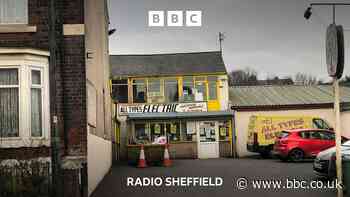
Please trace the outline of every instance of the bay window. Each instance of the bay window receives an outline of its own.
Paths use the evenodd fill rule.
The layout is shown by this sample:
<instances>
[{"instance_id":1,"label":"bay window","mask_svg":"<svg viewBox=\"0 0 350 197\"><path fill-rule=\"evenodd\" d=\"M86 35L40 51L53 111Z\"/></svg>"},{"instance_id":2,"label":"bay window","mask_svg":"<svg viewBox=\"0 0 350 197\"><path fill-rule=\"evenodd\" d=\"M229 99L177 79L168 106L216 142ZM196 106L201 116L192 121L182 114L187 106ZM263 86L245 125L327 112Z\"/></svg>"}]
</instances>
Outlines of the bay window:
<instances>
[{"instance_id":1,"label":"bay window","mask_svg":"<svg viewBox=\"0 0 350 197\"><path fill-rule=\"evenodd\" d=\"M32 55L14 55L3 58L0 50L0 147L6 148L25 147L32 147L45 145L50 146L49 134L50 136L49 90L48 61L47 57Z\"/></svg>"},{"instance_id":2,"label":"bay window","mask_svg":"<svg viewBox=\"0 0 350 197\"><path fill-rule=\"evenodd\" d=\"M42 135L42 84L41 71L39 70L31 70L31 136L34 137L41 137Z\"/></svg>"},{"instance_id":3,"label":"bay window","mask_svg":"<svg viewBox=\"0 0 350 197\"><path fill-rule=\"evenodd\" d=\"M0 24L28 24L28 0L0 0Z\"/></svg>"},{"instance_id":4,"label":"bay window","mask_svg":"<svg viewBox=\"0 0 350 197\"><path fill-rule=\"evenodd\" d=\"M18 68L7 68L3 69L0 69L0 137L19 137L19 89L18 72Z\"/></svg>"}]
</instances>

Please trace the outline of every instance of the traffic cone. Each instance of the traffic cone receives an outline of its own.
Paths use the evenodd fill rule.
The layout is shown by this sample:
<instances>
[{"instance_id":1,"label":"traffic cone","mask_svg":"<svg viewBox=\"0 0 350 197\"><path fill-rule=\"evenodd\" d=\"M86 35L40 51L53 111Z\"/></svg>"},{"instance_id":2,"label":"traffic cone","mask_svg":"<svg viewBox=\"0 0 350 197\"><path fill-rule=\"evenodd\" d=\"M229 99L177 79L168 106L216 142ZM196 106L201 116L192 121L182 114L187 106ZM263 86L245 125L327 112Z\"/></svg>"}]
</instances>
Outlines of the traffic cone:
<instances>
[{"instance_id":1,"label":"traffic cone","mask_svg":"<svg viewBox=\"0 0 350 197\"><path fill-rule=\"evenodd\" d=\"M165 147L164 151L164 155L163 166L168 167L170 167L172 163L169 156L169 152L168 150L169 144L166 144Z\"/></svg>"},{"instance_id":2,"label":"traffic cone","mask_svg":"<svg viewBox=\"0 0 350 197\"><path fill-rule=\"evenodd\" d=\"M143 168L147 167L146 161L145 158L144 145L142 144L141 146L139 159L138 168Z\"/></svg>"}]
</instances>

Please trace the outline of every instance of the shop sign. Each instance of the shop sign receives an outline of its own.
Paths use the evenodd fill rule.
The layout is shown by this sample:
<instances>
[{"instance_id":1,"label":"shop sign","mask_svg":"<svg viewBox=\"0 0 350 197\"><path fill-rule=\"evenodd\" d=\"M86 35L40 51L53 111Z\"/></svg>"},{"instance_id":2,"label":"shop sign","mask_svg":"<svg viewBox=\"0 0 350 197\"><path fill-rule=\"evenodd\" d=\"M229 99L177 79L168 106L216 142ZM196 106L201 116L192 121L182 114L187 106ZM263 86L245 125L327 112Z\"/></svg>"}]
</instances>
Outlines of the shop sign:
<instances>
[{"instance_id":1,"label":"shop sign","mask_svg":"<svg viewBox=\"0 0 350 197\"><path fill-rule=\"evenodd\" d=\"M194 103L174 103L166 104L168 103L162 104L122 104L118 105L118 109L119 115L123 115L139 113L157 113L178 112L207 112L207 103L205 102L198 102Z\"/></svg>"}]
</instances>

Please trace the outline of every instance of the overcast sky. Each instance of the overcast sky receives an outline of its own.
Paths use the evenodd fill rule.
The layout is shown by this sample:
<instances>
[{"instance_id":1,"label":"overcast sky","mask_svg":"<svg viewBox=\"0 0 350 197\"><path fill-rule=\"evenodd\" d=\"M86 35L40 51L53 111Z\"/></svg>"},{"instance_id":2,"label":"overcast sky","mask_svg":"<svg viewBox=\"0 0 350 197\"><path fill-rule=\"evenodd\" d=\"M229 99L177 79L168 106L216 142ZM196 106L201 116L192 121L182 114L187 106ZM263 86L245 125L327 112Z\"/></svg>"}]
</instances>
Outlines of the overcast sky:
<instances>
[{"instance_id":1,"label":"overcast sky","mask_svg":"<svg viewBox=\"0 0 350 197\"><path fill-rule=\"evenodd\" d=\"M306 73L328 80L325 59L325 33L327 26L332 20L331 7L314 7L312 17L308 22L303 18L303 14L309 3L317 1L305 0L110 0L110 14L111 28L117 28L116 33L110 37L110 54L145 54L208 51L219 50L218 37L218 32L224 32L226 37L223 44L223 57L228 71L238 69L251 68L257 71L261 79L270 76L293 76L298 72ZM148 10L202 10L202 27L148 27ZM345 44L346 48L345 73L350 75L349 61L350 55L349 51L350 39L350 6L337 8L337 23L343 25L345 29ZM350 0L341 0L350 4ZM328 0L328 2L338 2L336 1ZM327 2L322 0L316 2Z\"/></svg>"}]
</instances>

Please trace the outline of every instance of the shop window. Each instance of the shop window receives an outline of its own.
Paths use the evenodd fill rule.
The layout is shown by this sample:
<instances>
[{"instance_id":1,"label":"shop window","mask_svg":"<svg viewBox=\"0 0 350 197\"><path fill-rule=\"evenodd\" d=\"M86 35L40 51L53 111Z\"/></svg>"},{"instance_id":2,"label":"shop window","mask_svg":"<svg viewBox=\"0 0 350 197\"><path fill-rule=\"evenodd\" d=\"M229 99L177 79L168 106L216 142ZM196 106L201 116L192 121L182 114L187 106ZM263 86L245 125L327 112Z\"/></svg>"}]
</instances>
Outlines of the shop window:
<instances>
[{"instance_id":1,"label":"shop window","mask_svg":"<svg viewBox=\"0 0 350 197\"><path fill-rule=\"evenodd\" d=\"M158 138L162 136L165 136L165 127L163 123L152 123L150 124L151 136L151 141L154 142L156 138Z\"/></svg>"},{"instance_id":2,"label":"shop window","mask_svg":"<svg viewBox=\"0 0 350 197\"><path fill-rule=\"evenodd\" d=\"M113 80L112 83L112 95L114 100L119 103L128 103L128 84L127 79L122 79L120 80Z\"/></svg>"},{"instance_id":3,"label":"shop window","mask_svg":"<svg viewBox=\"0 0 350 197\"><path fill-rule=\"evenodd\" d=\"M145 103L146 101L146 89L145 80L136 79L138 80L133 80L133 102L136 103Z\"/></svg>"},{"instance_id":4,"label":"shop window","mask_svg":"<svg viewBox=\"0 0 350 197\"><path fill-rule=\"evenodd\" d=\"M169 142L176 142L181 140L180 135L180 126L179 122L162 122L158 123L150 123L151 139L152 142L158 141L156 139L160 137L166 137L167 140L169 140Z\"/></svg>"},{"instance_id":5,"label":"shop window","mask_svg":"<svg viewBox=\"0 0 350 197\"><path fill-rule=\"evenodd\" d=\"M194 101L194 86L193 77L191 76L187 76L183 78L183 88L182 86L183 92L183 101L187 102L191 102Z\"/></svg>"},{"instance_id":6,"label":"shop window","mask_svg":"<svg viewBox=\"0 0 350 197\"><path fill-rule=\"evenodd\" d=\"M166 79L164 80L165 86L165 90L164 88L165 96L165 100L167 103L178 102L178 80L176 79Z\"/></svg>"},{"instance_id":7,"label":"shop window","mask_svg":"<svg viewBox=\"0 0 350 197\"><path fill-rule=\"evenodd\" d=\"M168 138L170 142L175 142L180 141L180 124L176 122L174 123L167 123L165 124L165 128Z\"/></svg>"},{"instance_id":8,"label":"shop window","mask_svg":"<svg viewBox=\"0 0 350 197\"><path fill-rule=\"evenodd\" d=\"M197 136L196 135L195 122L186 121L182 121L184 122L181 122L181 140L184 141L196 141Z\"/></svg>"},{"instance_id":9,"label":"shop window","mask_svg":"<svg viewBox=\"0 0 350 197\"><path fill-rule=\"evenodd\" d=\"M187 141L188 142L194 141L193 142L197 141L196 127L196 123L193 121L176 121L172 122L152 122L136 123L134 126L134 134L129 136L129 144L148 144L155 143L161 141L165 139L170 143Z\"/></svg>"},{"instance_id":10,"label":"shop window","mask_svg":"<svg viewBox=\"0 0 350 197\"><path fill-rule=\"evenodd\" d=\"M135 125L135 133L136 143L140 144L140 143L142 144L146 144L150 142L149 135L149 131L147 125L144 123L138 123L136 124Z\"/></svg>"},{"instance_id":11,"label":"shop window","mask_svg":"<svg viewBox=\"0 0 350 197\"><path fill-rule=\"evenodd\" d=\"M220 140L224 141L229 140L229 127L230 129L229 124L231 122L227 121L220 121L219 124L219 140Z\"/></svg>"},{"instance_id":12,"label":"shop window","mask_svg":"<svg viewBox=\"0 0 350 197\"><path fill-rule=\"evenodd\" d=\"M164 82L159 78L156 78L152 79L148 79L148 101L151 103L159 103L163 102L163 96L162 92L163 86L162 82Z\"/></svg>"},{"instance_id":13,"label":"shop window","mask_svg":"<svg viewBox=\"0 0 350 197\"><path fill-rule=\"evenodd\" d=\"M217 100L217 77L215 76L209 76L208 78L208 82L209 96L209 100Z\"/></svg>"}]
</instances>

